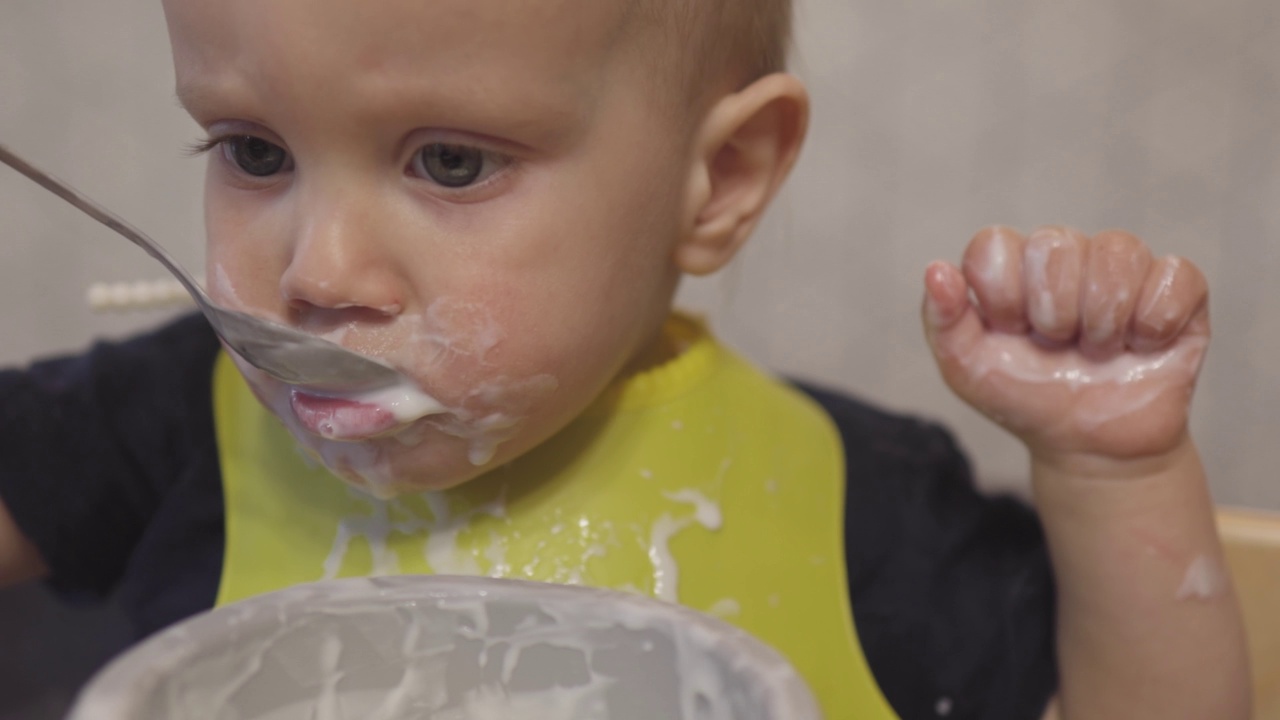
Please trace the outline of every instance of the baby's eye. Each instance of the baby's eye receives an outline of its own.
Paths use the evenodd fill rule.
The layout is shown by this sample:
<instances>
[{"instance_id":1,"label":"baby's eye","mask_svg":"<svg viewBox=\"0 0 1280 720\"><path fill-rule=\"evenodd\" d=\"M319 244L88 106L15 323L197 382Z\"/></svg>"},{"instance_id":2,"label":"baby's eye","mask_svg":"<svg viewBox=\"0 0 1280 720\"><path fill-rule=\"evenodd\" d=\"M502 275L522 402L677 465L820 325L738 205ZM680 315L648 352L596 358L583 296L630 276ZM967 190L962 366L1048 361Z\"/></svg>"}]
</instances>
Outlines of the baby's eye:
<instances>
[{"instance_id":1,"label":"baby's eye","mask_svg":"<svg viewBox=\"0 0 1280 720\"><path fill-rule=\"evenodd\" d=\"M412 172L419 177L430 180L446 188L460 188L472 185L487 178L506 164L506 160L502 156L470 146L440 143L433 143L425 146L415 153L412 163Z\"/></svg>"},{"instance_id":2,"label":"baby's eye","mask_svg":"<svg viewBox=\"0 0 1280 720\"><path fill-rule=\"evenodd\" d=\"M245 135L228 137L221 140L222 150L227 160L233 163L247 174L257 177L267 177L290 168L291 160L287 151L280 146L258 137Z\"/></svg>"}]
</instances>

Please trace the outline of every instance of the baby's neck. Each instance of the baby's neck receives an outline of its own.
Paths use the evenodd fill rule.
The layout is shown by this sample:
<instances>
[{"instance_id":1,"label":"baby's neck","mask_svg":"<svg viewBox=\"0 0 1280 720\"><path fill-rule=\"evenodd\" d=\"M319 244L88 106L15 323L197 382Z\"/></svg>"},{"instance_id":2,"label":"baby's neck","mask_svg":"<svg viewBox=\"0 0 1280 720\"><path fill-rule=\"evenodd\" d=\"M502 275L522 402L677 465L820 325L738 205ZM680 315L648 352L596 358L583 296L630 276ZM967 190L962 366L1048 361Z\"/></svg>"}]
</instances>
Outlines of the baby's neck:
<instances>
[{"instance_id":1,"label":"baby's neck","mask_svg":"<svg viewBox=\"0 0 1280 720\"><path fill-rule=\"evenodd\" d=\"M654 369L673 361L681 355L687 348L688 343L684 338L666 331L665 324L644 350L636 355L623 369L620 377L631 377Z\"/></svg>"}]
</instances>

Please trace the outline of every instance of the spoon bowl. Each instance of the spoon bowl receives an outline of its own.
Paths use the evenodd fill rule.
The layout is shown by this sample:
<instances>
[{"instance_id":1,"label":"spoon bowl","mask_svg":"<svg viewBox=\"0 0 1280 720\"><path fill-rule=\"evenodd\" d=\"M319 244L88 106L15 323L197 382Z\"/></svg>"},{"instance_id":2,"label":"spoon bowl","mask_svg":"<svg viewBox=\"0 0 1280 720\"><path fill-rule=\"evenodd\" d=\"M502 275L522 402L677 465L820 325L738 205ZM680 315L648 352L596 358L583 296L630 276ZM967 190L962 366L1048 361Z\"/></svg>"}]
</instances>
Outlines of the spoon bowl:
<instances>
[{"instance_id":1,"label":"spoon bowl","mask_svg":"<svg viewBox=\"0 0 1280 720\"><path fill-rule=\"evenodd\" d=\"M70 204L140 247L158 261L182 284L223 342L248 363L285 383L335 391L368 391L405 383L404 376L386 364L326 340L278 323L220 306L214 302L193 278L163 247L139 230L66 184L34 166L0 144L0 160Z\"/></svg>"}]
</instances>

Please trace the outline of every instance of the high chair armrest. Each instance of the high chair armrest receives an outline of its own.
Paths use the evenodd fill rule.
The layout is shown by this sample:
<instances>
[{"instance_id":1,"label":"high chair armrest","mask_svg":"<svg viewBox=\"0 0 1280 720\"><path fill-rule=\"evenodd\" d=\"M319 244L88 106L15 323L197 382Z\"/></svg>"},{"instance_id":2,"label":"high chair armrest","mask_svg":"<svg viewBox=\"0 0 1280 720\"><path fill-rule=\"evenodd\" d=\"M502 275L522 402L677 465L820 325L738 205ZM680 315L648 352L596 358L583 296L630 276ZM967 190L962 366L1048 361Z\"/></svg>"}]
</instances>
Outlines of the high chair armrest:
<instances>
[{"instance_id":1,"label":"high chair armrest","mask_svg":"<svg viewBox=\"0 0 1280 720\"><path fill-rule=\"evenodd\" d=\"M1216 515L1220 534L1242 609L1248 639L1254 695L1254 717L1260 720L1280 720L1280 513L1232 507L1218 507Z\"/></svg>"}]
</instances>

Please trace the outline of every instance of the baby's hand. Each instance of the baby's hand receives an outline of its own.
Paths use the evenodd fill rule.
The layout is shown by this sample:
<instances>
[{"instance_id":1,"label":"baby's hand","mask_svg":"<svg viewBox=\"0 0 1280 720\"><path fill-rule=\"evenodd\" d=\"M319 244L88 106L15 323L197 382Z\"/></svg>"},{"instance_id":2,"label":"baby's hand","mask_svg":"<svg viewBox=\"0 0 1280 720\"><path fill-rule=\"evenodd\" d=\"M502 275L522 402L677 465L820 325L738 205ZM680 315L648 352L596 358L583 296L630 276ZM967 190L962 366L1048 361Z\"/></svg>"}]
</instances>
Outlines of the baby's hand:
<instances>
[{"instance_id":1,"label":"baby's hand","mask_svg":"<svg viewBox=\"0 0 1280 720\"><path fill-rule=\"evenodd\" d=\"M946 382L963 400L1022 439L1037 458L1051 462L1085 458L1135 459L1159 455L1175 448L1186 436L1188 407L1209 336L1206 281L1200 271L1184 258L1168 257L1156 260L1140 240L1121 232L1106 232L1090 238L1065 228L1042 228L1025 238L1012 229L994 226L978 233L965 251L962 270L940 260L928 266L923 314L926 336Z\"/></svg>"}]
</instances>

